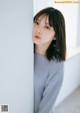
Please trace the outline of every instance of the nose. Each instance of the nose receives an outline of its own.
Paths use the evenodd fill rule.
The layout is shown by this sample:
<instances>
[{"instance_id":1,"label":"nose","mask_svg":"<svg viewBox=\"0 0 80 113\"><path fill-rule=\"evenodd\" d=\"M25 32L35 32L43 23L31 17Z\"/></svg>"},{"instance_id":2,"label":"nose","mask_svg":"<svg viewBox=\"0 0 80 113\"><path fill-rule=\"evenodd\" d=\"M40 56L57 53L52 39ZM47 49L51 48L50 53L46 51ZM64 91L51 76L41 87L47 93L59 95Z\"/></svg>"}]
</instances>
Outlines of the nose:
<instances>
[{"instance_id":1,"label":"nose","mask_svg":"<svg viewBox=\"0 0 80 113\"><path fill-rule=\"evenodd\" d=\"M41 33L42 32L40 26L38 29L37 27L37 31L40 35Z\"/></svg>"}]
</instances>

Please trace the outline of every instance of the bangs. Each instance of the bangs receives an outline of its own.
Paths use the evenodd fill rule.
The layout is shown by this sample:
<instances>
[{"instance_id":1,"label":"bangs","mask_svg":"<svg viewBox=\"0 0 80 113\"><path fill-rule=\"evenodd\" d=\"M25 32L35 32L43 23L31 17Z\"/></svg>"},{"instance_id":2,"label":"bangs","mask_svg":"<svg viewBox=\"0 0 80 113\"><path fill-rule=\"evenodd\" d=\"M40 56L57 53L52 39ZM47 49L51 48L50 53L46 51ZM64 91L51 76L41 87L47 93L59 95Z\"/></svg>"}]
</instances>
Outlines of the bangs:
<instances>
[{"instance_id":1,"label":"bangs","mask_svg":"<svg viewBox=\"0 0 80 113\"><path fill-rule=\"evenodd\" d=\"M53 23L52 15L49 14L48 17L49 24L52 28L54 26Z\"/></svg>"},{"instance_id":2,"label":"bangs","mask_svg":"<svg viewBox=\"0 0 80 113\"><path fill-rule=\"evenodd\" d=\"M47 16L46 12L45 14L39 14L35 15L34 20L34 22L37 20L42 16L45 17L43 16Z\"/></svg>"},{"instance_id":3,"label":"bangs","mask_svg":"<svg viewBox=\"0 0 80 113\"><path fill-rule=\"evenodd\" d=\"M41 14L37 13L39 14L35 15L34 20L35 23L42 15L44 17L45 15L48 19L49 24L52 28L53 26L53 20L52 15L51 15L47 13L39 13Z\"/></svg>"},{"instance_id":4,"label":"bangs","mask_svg":"<svg viewBox=\"0 0 80 113\"><path fill-rule=\"evenodd\" d=\"M54 19L55 17L54 12L45 10L44 11L40 11L39 13L34 16L34 22L40 18L38 17L44 16L48 17L48 21L50 26L53 27L54 25Z\"/></svg>"}]
</instances>

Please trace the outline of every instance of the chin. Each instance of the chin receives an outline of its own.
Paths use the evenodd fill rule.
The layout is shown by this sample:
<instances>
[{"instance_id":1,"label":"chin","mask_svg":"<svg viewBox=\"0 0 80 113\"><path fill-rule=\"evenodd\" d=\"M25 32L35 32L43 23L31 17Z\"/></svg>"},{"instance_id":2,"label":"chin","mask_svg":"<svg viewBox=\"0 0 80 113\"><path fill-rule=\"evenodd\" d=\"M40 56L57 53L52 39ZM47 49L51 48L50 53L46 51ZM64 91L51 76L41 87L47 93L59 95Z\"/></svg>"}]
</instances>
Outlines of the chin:
<instances>
[{"instance_id":1,"label":"chin","mask_svg":"<svg viewBox=\"0 0 80 113\"><path fill-rule=\"evenodd\" d=\"M34 44L39 45L41 44L40 41L33 40Z\"/></svg>"},{"instance_id":2,"label":"chin","mask_svg":"<svg viewBox=\"0 0 80 113\"><path fill-rule=\"evenodd\" d=\"M39 45L40 45L40 43L34 42L34 44Z\"/></svg>"}]
</instances>

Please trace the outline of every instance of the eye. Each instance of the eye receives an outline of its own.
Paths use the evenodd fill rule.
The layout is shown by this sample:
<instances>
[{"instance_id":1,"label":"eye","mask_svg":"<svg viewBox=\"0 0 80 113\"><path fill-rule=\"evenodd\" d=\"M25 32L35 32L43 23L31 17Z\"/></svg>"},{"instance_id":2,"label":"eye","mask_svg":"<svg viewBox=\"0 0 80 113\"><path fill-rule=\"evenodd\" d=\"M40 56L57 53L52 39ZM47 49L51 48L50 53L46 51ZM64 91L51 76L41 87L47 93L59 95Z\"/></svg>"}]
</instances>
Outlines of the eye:
<instances>
[{"instance_id":1,"label":"eye","mask_svg":"<svg viewBox=\"0 0 80 113\"><path fill-rule=\"evenodd\" d=\"M50 29L50 27L48 26L45 27L48 29Z\"/></svg>"}]
</instances>

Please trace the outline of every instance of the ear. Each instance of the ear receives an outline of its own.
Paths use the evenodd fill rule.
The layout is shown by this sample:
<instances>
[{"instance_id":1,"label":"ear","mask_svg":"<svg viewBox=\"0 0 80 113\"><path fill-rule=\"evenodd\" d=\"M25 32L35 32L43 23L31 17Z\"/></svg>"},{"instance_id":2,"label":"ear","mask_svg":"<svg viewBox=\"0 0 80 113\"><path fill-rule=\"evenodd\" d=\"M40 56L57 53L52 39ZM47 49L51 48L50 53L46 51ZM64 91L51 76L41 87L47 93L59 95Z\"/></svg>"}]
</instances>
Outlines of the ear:
<instances>
[{"instance_id":1,"label":"ear","mask_svg":"<svg viewBox=\"0 0 80 113\"><path fill-rule=\"evenodd\" d=\"M53 40L56 40L56 34L54 34Z\"/></svg>"},{"instance_id":2,"label":"ear","mask_svg":"<svg viewBox=\"0 0 80 113\"><path fill-rule=\"evenodd\" d=\"M56 35L54 35L53 40L56 40Z\"/></svg>"},{"instance_id":3,"label":"ear","mask_svg":"<svg viewBox=\"0 0 80 113\"><path fill-rule=\"evenodd\" d=\"M54 37L53 40L56 40L56 37Z\"/></svg>"}]
</instances>

